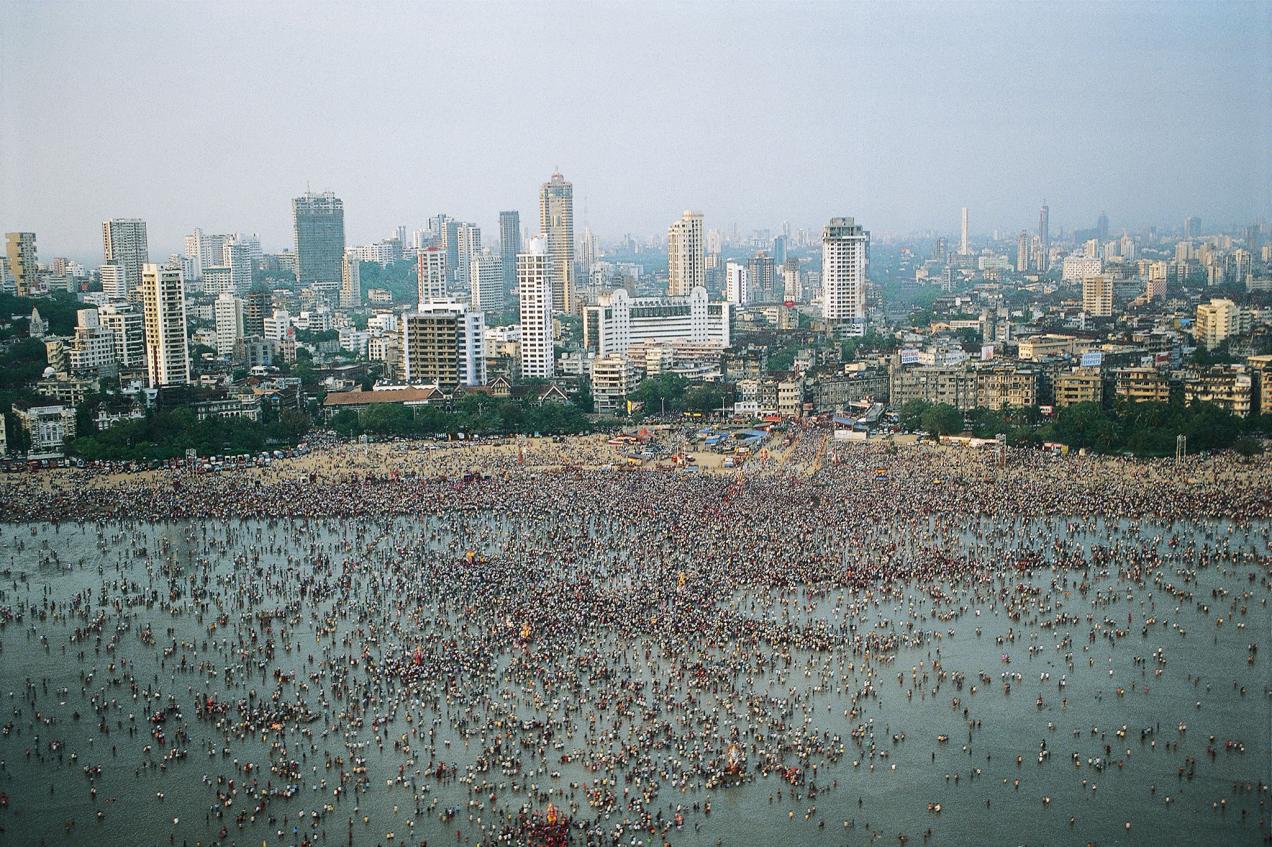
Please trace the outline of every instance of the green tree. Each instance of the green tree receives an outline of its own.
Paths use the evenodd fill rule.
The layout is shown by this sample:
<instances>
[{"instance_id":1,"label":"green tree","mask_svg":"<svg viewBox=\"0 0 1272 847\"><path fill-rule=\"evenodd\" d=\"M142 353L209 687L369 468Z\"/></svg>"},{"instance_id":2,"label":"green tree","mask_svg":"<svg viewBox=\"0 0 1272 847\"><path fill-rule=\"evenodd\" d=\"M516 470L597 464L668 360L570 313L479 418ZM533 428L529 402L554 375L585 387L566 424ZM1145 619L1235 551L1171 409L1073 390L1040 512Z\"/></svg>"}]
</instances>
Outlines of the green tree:
<instances>
[{"instance_id":1,"label":"green tree","mask_svg":"<svg viewBox=\"0 0 1272 847\"><path fill-rule=\"evenodd\" d=\"M902 430L910 432L918 431L923 428L922 419L923 415L932 405L927 401L920 399L909 400L904 404L898 414L899 424Z\"/></svg>"},{"instance_id":2,"label":"green tree","mask_svg":"<svg viewBox=\"0 0 1272 847\"><path fill-rule=\"evenodd\" d=\"M921 416L921 426L932 437L957 433L963 430L963 415L955 406L948 404L937 404L925 410Z\"/></svg>"}]
</instances>

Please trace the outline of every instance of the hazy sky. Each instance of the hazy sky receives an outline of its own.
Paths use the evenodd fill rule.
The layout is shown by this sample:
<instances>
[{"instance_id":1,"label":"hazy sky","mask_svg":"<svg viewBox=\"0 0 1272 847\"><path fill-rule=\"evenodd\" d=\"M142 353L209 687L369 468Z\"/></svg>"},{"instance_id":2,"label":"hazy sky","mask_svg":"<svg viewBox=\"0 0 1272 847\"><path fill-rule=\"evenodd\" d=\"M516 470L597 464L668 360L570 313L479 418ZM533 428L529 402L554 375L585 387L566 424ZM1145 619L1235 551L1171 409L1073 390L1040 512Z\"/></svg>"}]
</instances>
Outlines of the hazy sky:
<instances>
[{"instance_id":1,"label":"hazy sky","mask_svg":"<svg viewBox=\"0 0 1272 847\"><path fill-rule=\"evenodd\" d=\"M259 232L267 252L291 243L290 198L311 185L343 197L349 244L382 238L397 223L414 229L439 210L478 223L493 243L499 209L519 208L524 225L537 225L537 186L558 166L575 185L576 233L586 219L602 238L661 232L685 208L702 210L709 228L818 227L831 215L854 215L878 236L934 228L955 234L961 205L970 206L973 233L1036 227L1039 204L1048 199L1053 227L1090 226L1103 208L1115 228L1201 216L1206 228L1272 216L1272 3L986 4L711 3L639 4L212 3L0 2L0 230L36 230L42 259L65 254L100 262L100 222L107 217L143 217L149 224L152 258L179 251L188 230Z\"/></svg>"}]
</instances>

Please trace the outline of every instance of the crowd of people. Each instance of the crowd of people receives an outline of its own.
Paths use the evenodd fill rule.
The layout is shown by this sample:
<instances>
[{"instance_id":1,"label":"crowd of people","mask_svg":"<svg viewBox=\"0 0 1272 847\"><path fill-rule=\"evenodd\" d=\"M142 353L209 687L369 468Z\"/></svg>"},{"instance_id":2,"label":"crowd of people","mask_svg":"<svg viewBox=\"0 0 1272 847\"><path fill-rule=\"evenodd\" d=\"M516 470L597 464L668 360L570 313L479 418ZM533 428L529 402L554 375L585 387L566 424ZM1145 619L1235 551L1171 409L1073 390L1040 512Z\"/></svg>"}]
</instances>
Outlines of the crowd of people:
<instances>
[{"instance_id":1,"label":"crowd of people","mask_svg":"<svg viewBox=\"0 0 1272 847\"><path fill-rule=\"evenodd\" d=\"M5 587L0 595L0 694L8 700L0 737L0 828L51 845L44 805L65 809L65 840L115 844L101 833L139 800L113 797L132 781L183 783L183 809L162 788L145 804L175 810L171 827L145 833L146 844L713 844L723 795L767 796L763 814L824 843L939 841L959 791L998 797L975 783L1001 775L1004 800L1020 793L1022 760L1048 770L1036 783L1040 810L1075 786L1092 799L1106 769L1178 770L1181 787L1201 772L1211 794L1153 783L1152 804L1211 807L1241 840L1267 833L1266 737L1237 738L1199 714L1162 713L1153 726L1083 726L1087 698L1149 698L1164 678L1199 693L1217 682L1266 711L1271 691L1257 651L1269 624L1271 465L1265 458L1207 457L1172 463L1020 452L837 443L827 431L803 430L777 440L734 470L621 469L619 449L598 437L469 446L413 444L329 446L294 461L209 475L179 469L126 476L72 470L0 478ZM944 773L947 798L924 798L923 826L903 825L865 804L862 784L917 758ZM1168 668L1165 647L1215 637L1208 668ZM941 703L950 732L920 735L922 703ZM73 798L58 773L84 771ZM1083 810L1069 804L1068 827L1084 832Z\"/></svg>"}]
</instances>

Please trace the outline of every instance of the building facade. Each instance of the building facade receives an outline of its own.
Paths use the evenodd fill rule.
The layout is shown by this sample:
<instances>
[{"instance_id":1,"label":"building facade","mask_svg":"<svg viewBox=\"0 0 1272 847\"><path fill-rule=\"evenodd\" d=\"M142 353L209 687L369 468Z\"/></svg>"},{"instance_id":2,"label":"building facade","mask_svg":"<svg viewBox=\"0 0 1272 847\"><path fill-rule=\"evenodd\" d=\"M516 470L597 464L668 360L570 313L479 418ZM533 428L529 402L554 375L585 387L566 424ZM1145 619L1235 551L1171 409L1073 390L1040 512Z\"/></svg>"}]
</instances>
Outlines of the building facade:
<instances>
[{"instance_id":1,"label":"building facade","mask_svg":"<svg viewBox=\"0 0 1272 847\"><path fill-rule=\"evenodd\" d=\"M822 255L822 280L823 316L826 320L842 327L846 334L862 335L865 329L865 289L868 255L869 233L852 218L833 218L823 231Z\"/></svg>"},{"instance_id":2,"label":"building facade","mask_svg":"<svg viewBox=\"0 0 1272 847\"><path fill-rule=\"evenodd\" d=\"M147 368L150 388L189 384L190 370L183 276L181 270L154 264L147 264L143 266L141 288L145 322Z\"/></svg>"},{"instance_id":3,"label":"building facade","mask_svg":"<svg viewBox=\"0 0 1272 847\"><path fill-rule=\"evenodd\" d=\"M317 282L341 283L343 258L346 251L343 202L331 192L307 193L292 200L294 245L297 281L301 286Z\"/></svg>"},{"instance_id":4,"label":"building facade","mask_svg":"<svg viewBox=\"0 0 1272 847\"><path fill-rule=\"evenodd\" d=\"M573 186L559 172L553 174L550 180L542 184L540 192L540 231L546 240L546 252L552 267L552 303L557 310L569 312L573 308L575 292L574 230L573 225Z\"/></svg>"},{"instance_id":5,"label":"building facade","mask_svg":"<svg viewBox=\"0 0 1272 847\"><path fill-rule=\"evenodd\" d=\"M706 286L705 256L702 214L685 210L681 219L673 223L668 230L668 286L667 293L669 297L686 297L694 288Z\"/></svg>"},{"instance_id":6,"label":"building facade","mask_svg":"<svg viewBox=\"0 0 1272 847\"><path fill-rule=\"evenodd\" d=\"M125 275L125 288L131 298L141 284L144 266L149 262L147 228L145 221L138 219L113 219L103 222L103 253L106 264L115 264L122 268Z\"/></svg>"},{"instance_id":7,"label":"building facade","mask_svg":"<svg viewBox=\"0 0 1272 847\"><path fill-rule=\"evenodd\" d=\"M517 256L517 281L521 330L520 347L521 373L523 377L551 379L554 375L555 356L552 325L554 285L553 260L548 254L548 247L543 239L533 238L527 244L527 251Z\"/></svg>"},{"instance_id":8,"label":"building facade","mask_svg":"<svg viewBox=\"0 0 1272 847\"><path fill-rule=\"evenodd\" d=\"M602 357L614 354L626 354L632 344L685 341L696 344L712 344L723 350L731 345L732 304L727 302L710 302L706 288L697 285L686 297L657 297L633 298L622 288L602 296L600 304L584 307L584 346Z\"/></svg>"}]
</instances>

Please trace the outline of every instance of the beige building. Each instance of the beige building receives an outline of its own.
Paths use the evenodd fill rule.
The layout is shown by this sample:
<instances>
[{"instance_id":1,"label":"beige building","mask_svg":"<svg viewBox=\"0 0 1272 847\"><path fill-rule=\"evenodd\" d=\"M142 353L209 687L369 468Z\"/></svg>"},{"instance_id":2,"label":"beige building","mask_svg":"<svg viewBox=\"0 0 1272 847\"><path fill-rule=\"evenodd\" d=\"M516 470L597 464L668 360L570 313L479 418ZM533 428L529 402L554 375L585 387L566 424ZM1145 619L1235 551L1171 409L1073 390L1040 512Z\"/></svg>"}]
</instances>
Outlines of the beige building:
<instances>
[{"instance_id":1,"label":"beige building","mask_svg":"<svg viewBox=\"0 0 1272 847\"><path fill-rule=\"evenodd\" d=\"M1114 392L1116 396L1133 402L1148 402L1167 403L1170 399L1170 379L1166 373L1152 368L1144 367L1121 368L1114 372Z\"/></svg>"},{"instance_id":2,"label":"beige building","mask_svg":"<svg viewBox=\"0 0 1272 847\"><path fill-rule=\"evenodd\" d=\"M1101 402L1103 397L1102 380L1099 368L1089 367L1078 367L1057 375L1054 382L1055 401L1054 405L1059 408L1086 402Z\"/></svg>"},{"instance_id":3,"label":"beige building","mask_svg":"<svg viewBox=\"0 0 1272 847\"><path fill-rule=\"evenodd\" d=\"M29 456L35 456L61 453L66 442L76 437L76 413L74 407L59 403L38 405L21 402L15 404L12 408L20 426L28 434L30 441Z\"/></svg>"},{"instance_id":4,"label":"beige building","mask_svg":"<svg viewBox=\"0 0 1272 847\"><path fill-rule=\"evenodd\" d=\"M1252 395L1255 405L1254 411L1260 414L1272 415L1272 355L1248 356L1247 362L1252 378Z\"/></svg>"},{"instance_id":5,"label":"beige building","mask_svg":"<svg viewBox=\"0 0 1272 847\"><path fill-rule=\"evenodd\" d=\"M626 356L614 354L594 358L591 367L591 390L597 412L615 414L624 412L627 397L640 382L639 372ZM652 413L657 413L659 409L648 409Z\"/></svg>"},{"instance_id":6,"label":"beige building","mask_svg":"<svg viewBox=\"0 0 1272 847\"><path fill-rule=\"evenodd\" d=\"M1237 416L1246 417L1251 413L1253 394L1253 382L1251 374L1244 365L1216 365L1199 371L1186 373L1184 380L1184 397L1186 403L1199 402L1211 403Z\"/></svg>"},{"instance_id":7,"label":"beige building","mask_svg":"<svg viewBox=\"0 0 1272 847\"><path fill-rule=\"evenodd\" d=\"M540 231L546 240L546 254L550 262L551 303L556 310L568 312L573 310L576 293L574 258L574 245L572 184L559 173L554 173L549 181L542 184L540 192Z\"/></svg>"},{"instance_id":8,"label":"beige building","mask_svg":"<svg viewBox=\"0 0 1272 847\"><path fill-rule=\"evenodd\" d=\"M451 391L456 385L475 386L484 384L486 375L483 314L459 302L435 302L421 304L420 309L402 316L402 350L403 380L410 385L434 384Z\"/></svg>"},{"instance_id":9,"label":"beige building","mask_svg":"<svg viewBox=\"0 0 1272 847\"><path fill-rule=\"evenodd\" d=\"M685 210L681 219L672 224L668 230L668 297L686 297L694 288L706 286L703 214Z\"/></svg>"},{"instance_id":10,"label":"beige building","mask_svg":"<svg viewBox=\"0 0 1272 847\"><path fill-rule=\"evenodd\" d=\"M180 269L154 264L144 264L142 270L141 281L146 344L146 359L150 388L190 384L190 370L183 275Z\"/></svg>"},{"instance_id":11,"label":"beige building","mask_svg":"<svg viewBox=\"0 0 1272 847\"><path fill-rule=\"evenodd\" d=\"M1020 340L1018 350L1018 357L1022 360L1036 360L1056 356L1071 356L1078 350L1079 340L1073 336L1053 334L1042 334L1028 337Z\"/></svg>"},{"instance_id":12,"label":"beige building","mask_svg":"<svg viewBox=\"0 0 1272 847\"><path fill-rule=\"evenodd\" d=\"M1113 313L1113 279L1108 276L1101 275L1084 278L1082 284L1083 311L1094 317L1111 317Z\"/></svg>"},{"instance_id":13,"label":"beige building","mask_svg":"<svg viewBox=\"0 0 1272 847\"><path fill-rule=\"evenodd\" d=\"M9 272L14 278L16 296L27 297L35 287L38 277L38 266L36 246L36 234L32 232L8 232L6 236L6 256Z\"/></svg>"},{"instance_id":14,"label":"beige building","mask_svg":"<svg viewBox=\"0 0 1272 847\"><path fill-rule=\"evenodd\" d=\"M1199 304L1196 310L1194 333L1195 342L1212 350L1227 340L1230 336L1238 334L1242 331L1242 311L1232 300L1224 298L1212 298L1209 303Z\"/></svg>"}]
</instances>

